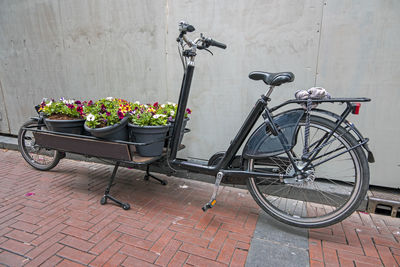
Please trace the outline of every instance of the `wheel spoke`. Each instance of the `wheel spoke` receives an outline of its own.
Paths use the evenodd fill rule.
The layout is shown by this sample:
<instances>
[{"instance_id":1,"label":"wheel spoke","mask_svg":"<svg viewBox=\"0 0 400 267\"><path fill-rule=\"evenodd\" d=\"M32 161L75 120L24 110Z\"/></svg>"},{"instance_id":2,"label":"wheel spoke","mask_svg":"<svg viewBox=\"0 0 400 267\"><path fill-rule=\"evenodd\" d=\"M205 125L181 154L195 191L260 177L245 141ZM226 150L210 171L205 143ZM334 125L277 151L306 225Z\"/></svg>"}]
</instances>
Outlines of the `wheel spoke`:
<instances>
[{"instance_id":1,"label":"wheel spoke","mask_svg":"<svg viewBox=\"0 0 400 267\"><path fill-rule=\"evenodd\" d=\"M301 226L316 227L326 226L334 223L349 215L349 211L343 214L343 210L350 211L354 210L365 194L367 187L364 186L362 190L358 189L365 182L362 168L366 165L361 164L361 160L365 162L365 156L361 155L358 149L347 150L357 142L347 131L340 127L326 144L321 147L325 139L336 125L323 118L312 118L310 125L309 144L310 153L319 147L320 151L313 163L303 170L302 176L297 176L293 178L286 178L284 183L279 179L250 178L249 189L261 207L273 216L294 225ZM274 174L290 175L294 173L294 169L285 153L264 159L265 165L255 166L254 160L249 160L249 171L262 171L259 167L265 166L269 171L274 170ZM301 121L296 132L295 144L290 152L296 164L298 169L302 170L306 163L296 155L301 155L304 147L304 121ZM344 153L333 158L331 157L343 152Z\"/></svg>"}]
</instances>

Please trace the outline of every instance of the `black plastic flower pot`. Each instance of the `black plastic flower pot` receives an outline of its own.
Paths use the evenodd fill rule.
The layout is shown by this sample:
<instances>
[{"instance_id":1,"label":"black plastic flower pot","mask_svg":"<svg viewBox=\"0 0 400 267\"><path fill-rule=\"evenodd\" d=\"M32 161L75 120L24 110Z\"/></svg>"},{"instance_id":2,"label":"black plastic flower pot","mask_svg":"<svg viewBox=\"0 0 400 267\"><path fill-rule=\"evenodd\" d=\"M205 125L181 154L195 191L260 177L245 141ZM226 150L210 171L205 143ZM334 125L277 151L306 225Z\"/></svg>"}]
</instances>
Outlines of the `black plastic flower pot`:
<instances>
[{"instance_id":1,"label":"black plastic flower pot","mask_svg":"<svg viewBox=\"0 0 400 267\"><path fill-rule=\"evenodd\" d=\"M170 125L160 126L140 126L128 123L128 126L130 130L130 141L138 143L150 143L147 145L139 145L135 147L140 156L147 157L156 157L161 155L163 150L164 144L164 139L166 136Z\"/></svg>"},{"instance_id":2,"label":"black plastic flower pot","mask_svg":"<svg viewBox=\"0 0 400 267\"><path fill-rule=\"evenodd\" d=\"M104 139L111 140L116 140L127 141L128 139L128 130L127 126L129 117L124 117L120 122L113 125L100 128L91 128L84 124L84 129L90 133L93 136Z\"/></svg>"},{"instance_id":3,"label":"black plastic flower pot","mask_svg":"<svg viewBox=\"0 0 400 267\"><path fill-rule=\"evenodd\" d=\"M54 120L46 118L45 117L44 122L48 130L58 132L68 133L75 134L83 134L84 130L84 127L85 119L64 120Z\"/></svg>"},{"instance_id":4,"label":"black plastic flower pot","mask_svg":"<svg viewBox=\"0 0 400 267\"><path fill-rule=\"evenodd\" d=\"M183 124L179 138L179 144L181 144L184 135L184 131L186 127L187 123L189 120L189 118L185 118ZM173 126L174 127L175 122L174 120L170 122L170 126L168 131L167 136L171 136L172 139ZM168 143L168 140L166 140L164 144L164 147L167 147Z\"/></svg>"}]
</instances>

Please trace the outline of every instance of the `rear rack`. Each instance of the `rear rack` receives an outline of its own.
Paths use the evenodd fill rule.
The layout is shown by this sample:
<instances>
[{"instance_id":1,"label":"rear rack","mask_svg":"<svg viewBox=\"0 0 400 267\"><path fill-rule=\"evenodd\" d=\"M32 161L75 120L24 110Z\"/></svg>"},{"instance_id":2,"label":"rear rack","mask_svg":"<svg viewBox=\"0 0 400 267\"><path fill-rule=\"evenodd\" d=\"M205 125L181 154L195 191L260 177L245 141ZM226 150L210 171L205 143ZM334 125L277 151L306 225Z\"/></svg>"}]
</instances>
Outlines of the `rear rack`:
<instances>
[{"instance_id":1,"label":"rear rack","mask_svg":"<svg viewBox=\"0 0 400 267\"><path fill-rule=\"evenodd\" d=\"M320 99L312 99L312 103L340 103L359 102L369 102L372 100L369 98L362 97L360 98L340 98ZM307 103L307 99L301 100L295 99L291 99L293 100L289 100L281 104L270 109L271 113L272 112L286 105L291 104L299 104L303 103L305 104Z\"/></svg>"}]
</instances>

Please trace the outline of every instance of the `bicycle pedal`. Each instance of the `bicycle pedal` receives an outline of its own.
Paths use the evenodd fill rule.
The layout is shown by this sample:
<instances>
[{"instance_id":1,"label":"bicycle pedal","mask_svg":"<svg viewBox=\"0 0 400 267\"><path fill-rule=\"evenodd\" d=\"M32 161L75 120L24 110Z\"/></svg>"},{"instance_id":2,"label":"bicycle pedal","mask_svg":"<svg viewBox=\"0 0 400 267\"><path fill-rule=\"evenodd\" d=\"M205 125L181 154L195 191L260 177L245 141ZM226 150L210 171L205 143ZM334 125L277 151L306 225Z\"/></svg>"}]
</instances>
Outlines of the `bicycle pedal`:
<instances>
[{"instance_id":1,"label":"bicycle pedal","mask_svg":"<svg viewBox=\"0 0 400 267\"><path fill-rule=\"evenodd\" d=\"M213 200L210 202L209 202L202 207L202 209L204 212L211 208L216 204L216 200L215 199Z\"/></svg>"}]
</instances>

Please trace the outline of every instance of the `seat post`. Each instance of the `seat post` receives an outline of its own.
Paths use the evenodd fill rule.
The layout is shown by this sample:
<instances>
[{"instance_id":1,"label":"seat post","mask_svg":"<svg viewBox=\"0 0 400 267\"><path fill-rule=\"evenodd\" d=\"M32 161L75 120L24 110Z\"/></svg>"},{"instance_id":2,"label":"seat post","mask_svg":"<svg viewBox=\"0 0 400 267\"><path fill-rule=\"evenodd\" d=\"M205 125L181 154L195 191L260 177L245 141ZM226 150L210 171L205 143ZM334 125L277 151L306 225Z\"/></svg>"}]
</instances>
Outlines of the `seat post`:
<instances>
[{"instance_id":1,"label":"seat post","mask_svg":"<svg viewBox=\"0 0 400 267\"><path fill-rule=\"evenodd\" d=\"M272 86L272 84L269 88L269 89L265 95L268 99L269 97L272 93L275 86Z\"/></svg>"}]
</instances>

